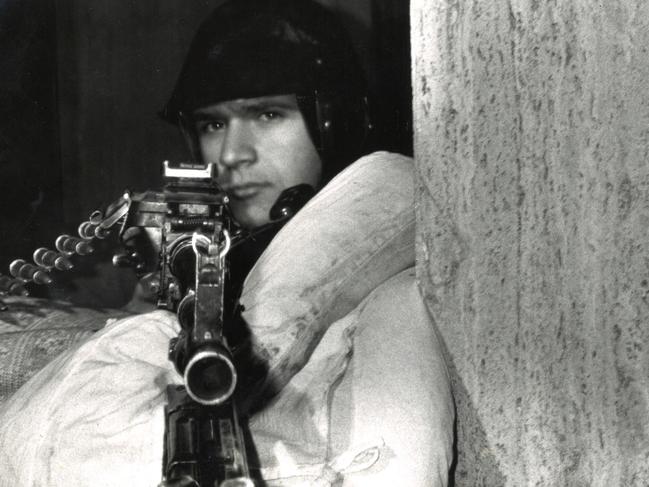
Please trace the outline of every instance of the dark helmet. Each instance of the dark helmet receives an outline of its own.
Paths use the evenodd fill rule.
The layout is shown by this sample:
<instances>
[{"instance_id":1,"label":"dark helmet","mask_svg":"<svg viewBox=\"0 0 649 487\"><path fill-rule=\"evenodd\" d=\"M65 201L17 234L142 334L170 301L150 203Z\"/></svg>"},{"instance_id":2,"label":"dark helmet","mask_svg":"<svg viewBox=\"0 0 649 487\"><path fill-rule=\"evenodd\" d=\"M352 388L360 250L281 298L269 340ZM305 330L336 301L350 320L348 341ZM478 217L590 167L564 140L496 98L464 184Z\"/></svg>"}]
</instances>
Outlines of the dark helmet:
<instances>
[{"instance_id":1,"label":"dark helmet","mask_svg":"<svg viewBox=\"0 0 649 487\"><path fill-rule=\"evenodd\" d=\"M309 0L230 0L217 8L201 25L192 43L173 93L161 114L163 118L173 123L180 123L197 108L227 100L295 93L312 139L322 158L324 178L329 179L361 154L369 127L365 78L348 35L337 16L322 6Z\"/></svg>"}]
</instances>

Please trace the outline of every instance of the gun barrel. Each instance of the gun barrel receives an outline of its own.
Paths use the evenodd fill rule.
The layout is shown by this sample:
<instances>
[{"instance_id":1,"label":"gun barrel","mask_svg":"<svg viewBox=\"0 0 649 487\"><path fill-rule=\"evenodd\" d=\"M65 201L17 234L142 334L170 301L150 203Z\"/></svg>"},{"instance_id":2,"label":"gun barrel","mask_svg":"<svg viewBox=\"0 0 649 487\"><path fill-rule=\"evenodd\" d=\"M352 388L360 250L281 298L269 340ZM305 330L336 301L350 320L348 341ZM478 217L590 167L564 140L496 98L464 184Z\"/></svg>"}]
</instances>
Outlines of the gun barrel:
<instances>
[{"instance_id":1,"label":"gun barrel","mask_svg":"<svg viewBox=\"0 0 649 487\"><path fill-rule=\"evenodd\" d=\"M189 359L184 371L184 382L189 396L201 405L218 405L223 403L231 397L236 387L237 375L229 350L223 345L216 343L212 343L201 348Z\"/></svg>"}]
</instances>

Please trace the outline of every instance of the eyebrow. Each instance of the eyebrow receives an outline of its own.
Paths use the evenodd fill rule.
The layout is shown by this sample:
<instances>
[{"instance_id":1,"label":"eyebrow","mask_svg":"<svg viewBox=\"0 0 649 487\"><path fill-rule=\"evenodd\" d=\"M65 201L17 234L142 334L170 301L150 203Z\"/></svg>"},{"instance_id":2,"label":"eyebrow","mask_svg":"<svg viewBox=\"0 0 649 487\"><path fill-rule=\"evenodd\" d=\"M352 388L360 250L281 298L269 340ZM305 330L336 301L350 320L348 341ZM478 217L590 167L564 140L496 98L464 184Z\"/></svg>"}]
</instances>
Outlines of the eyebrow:
<instances>
[{"instance_id":1,"label":"eyebrow","mask_svg":"<svg viewBox=\"0 0 649 487\"><path fill-rule=\"evenodd\" d=\"M245 100L236 100L232 102L224 102L225 106L221 107L217 104L206 108L197 110L192 114L195 121L213 120L220 117L225 116L231 111L235 113L255 114L265 110L272 109L298 110L299 108L294 99L285 100L278 97L270 97L266 98Z\"/></svg>"}]
</instances>

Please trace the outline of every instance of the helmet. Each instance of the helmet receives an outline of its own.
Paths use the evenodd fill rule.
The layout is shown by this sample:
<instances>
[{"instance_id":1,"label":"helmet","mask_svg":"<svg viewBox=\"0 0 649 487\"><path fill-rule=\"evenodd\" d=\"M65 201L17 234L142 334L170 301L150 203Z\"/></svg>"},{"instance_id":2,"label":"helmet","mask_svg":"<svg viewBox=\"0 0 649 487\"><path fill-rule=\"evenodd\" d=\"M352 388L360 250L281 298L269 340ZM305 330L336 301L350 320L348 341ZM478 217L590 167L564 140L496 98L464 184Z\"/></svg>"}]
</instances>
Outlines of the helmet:
<instances>
[{"instance_id":1,"label":"helmet","mask_svg":"<svg viewBox=\"0 0 649 487\"><path fill-rule=\"evenodd\" d=\"M183 126L185 118L200 107L228 100L295 93L312 139L323 161L323 176L326 181L362 154L370 126L367 105L367 92L365 78L348 35L337 17L324 7L309 0L230 0L221 5L203 22L196 34L172 94L161 115L164 119ZM190 137L196 137L190 125L185 125Z\"/></svg>"}]
</instances>

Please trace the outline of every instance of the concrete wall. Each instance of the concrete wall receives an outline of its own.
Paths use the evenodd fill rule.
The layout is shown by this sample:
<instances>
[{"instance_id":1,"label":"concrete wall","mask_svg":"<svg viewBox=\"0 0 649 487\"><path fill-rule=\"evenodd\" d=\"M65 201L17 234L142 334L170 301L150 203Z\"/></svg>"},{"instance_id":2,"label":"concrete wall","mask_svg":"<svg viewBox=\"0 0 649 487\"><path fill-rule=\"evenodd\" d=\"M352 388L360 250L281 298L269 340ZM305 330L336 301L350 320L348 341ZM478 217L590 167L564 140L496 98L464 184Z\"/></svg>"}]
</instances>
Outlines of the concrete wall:
<instances>
[{"instance_id":1,"label":"concrete wall","mask_svg":"<svg viewBox=\"0 0 649 487\"><path fill-rule=\"evenodd\" d=\"M418 271L421 285L447 349L458 409L457 486L541 485L574 486L649 485L649 223L649 4L640 0L587 1L413 0L411 6L414 105L415 153L420 180L418 195Z\"/></svg>"}]
</instances>

